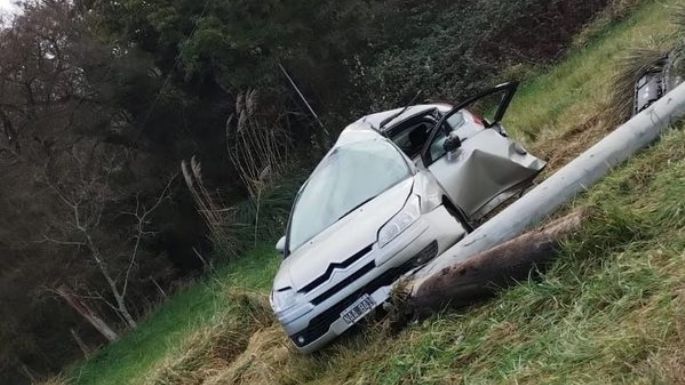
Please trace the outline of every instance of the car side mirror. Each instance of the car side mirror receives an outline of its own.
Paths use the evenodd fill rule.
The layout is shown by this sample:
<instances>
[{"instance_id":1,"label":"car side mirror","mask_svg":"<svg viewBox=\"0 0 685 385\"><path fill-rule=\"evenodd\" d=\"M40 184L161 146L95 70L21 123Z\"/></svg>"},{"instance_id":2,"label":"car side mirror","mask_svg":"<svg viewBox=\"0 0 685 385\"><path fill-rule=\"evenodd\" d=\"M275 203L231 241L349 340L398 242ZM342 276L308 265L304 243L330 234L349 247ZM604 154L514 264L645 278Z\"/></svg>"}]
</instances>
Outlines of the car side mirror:
<instances>
[{"instance_id":1,"label":"car side mirror","mask_svg":"<svg viewBox=\"0 0 685 385\"><path fill-rule=\"evenodd\" d=\"M284 236L280 238L276 244L275 248L281 255L285 256L286 237Z\"/></svg>"},{"instance_id":2,"label":"car side mirror","mask_svg":"<svg viewBox=\"0 0 685 385\"><path fill-rule=\"evenodd\" d=\"M443 144L443 149L448 153L452 152L461 147L462 143L462 142L459 136L454 132L451 132L446 138Z\"/></svg>"}]
</instances>

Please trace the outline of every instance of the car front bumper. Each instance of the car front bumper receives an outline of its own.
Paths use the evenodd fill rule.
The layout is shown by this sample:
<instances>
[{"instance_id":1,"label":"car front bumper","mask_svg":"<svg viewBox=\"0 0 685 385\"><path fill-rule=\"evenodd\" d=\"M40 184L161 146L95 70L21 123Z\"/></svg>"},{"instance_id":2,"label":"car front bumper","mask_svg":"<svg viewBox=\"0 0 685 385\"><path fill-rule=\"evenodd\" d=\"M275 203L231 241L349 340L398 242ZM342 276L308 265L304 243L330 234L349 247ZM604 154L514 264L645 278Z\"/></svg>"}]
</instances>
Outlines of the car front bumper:
<instances>
[{"instance_id":1,"label":"car front bumper","mask_svg":"<svg viewBox=\"0 0 685 385\"><path fill-rule=\"evenodd\" d=\"M352 326L342 319L341 313L350 305L365 295L369 295L377 307L388 301L394 284L404 275L416 268L415 261L417 257L435 257L458 241L465 233L462 227L447 211L444 207L440 206L431 212L423 215L410 227L384 247L373 246L372 250L361 260L338 273L341 278L336 282L328 282L305 296L307 301L292 309L278 315L279 321L300 352L309 353L319 350ZM371 262L375 264L374 268L339 290L324 301L314 304L312 299L331 289L340 285L340 281L348 279Z\"/></svg>"}]
</instances>

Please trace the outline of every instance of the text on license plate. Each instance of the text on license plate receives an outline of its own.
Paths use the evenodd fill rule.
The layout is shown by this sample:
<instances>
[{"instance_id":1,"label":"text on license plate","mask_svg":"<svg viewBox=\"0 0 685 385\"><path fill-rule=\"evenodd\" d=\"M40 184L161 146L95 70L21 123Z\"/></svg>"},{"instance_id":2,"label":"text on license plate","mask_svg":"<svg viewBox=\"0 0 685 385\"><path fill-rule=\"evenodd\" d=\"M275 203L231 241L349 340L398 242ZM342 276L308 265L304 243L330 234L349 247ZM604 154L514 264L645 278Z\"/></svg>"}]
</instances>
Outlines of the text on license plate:
<instances>
[{"instance_id":1,"label":"text on license plate","mask_svg":"<svg viewBox=\"0 0 685 385\"><path fill-rule=\"evenodd\" d=\"M368 295L364 295L344 311L341 314L341 316L345 322L349 325L353 325L360 319L366 315L370 312L375 308L376 304L372 297Z\"/></svg>"}]
</instances>

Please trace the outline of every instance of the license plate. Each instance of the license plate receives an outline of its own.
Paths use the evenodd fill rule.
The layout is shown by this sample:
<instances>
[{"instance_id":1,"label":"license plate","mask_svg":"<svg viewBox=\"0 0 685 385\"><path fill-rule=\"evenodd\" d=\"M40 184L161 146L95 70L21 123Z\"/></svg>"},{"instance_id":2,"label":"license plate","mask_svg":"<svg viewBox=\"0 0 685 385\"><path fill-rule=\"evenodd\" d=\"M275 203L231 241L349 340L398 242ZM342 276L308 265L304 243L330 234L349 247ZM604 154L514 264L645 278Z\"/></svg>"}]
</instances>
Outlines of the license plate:
<instances>
[{"instance_id":1,"label":"license plate","mask_svg":"<svg viewBox=\"0 0 685 385\"><path fill-rule=\"evenodd\" d=\"M376 305L375 301L368 295L364 295L344 311L340 315L349 326L354 324L374 309Z\"/></svg>"}]
</instances>

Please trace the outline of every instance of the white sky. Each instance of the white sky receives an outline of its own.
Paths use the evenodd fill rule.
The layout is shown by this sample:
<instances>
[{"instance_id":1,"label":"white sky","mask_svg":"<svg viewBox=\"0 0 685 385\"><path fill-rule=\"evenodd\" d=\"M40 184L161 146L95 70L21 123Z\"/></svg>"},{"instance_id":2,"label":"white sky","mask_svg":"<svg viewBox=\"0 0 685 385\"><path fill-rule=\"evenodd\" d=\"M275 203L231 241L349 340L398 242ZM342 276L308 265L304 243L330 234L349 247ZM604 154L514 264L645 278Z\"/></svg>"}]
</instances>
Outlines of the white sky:
<instances>
[{"instance_id":1,"label":"white sky","mask_svg":"<svg viewBox=\"0 0 685 385\"><path fill-rule=\"evenodd\" d=\"M14 13L17 9L17 8L14 4L15 0L0 0L0 13L5 14L10 13Z\"/></svg>"},{"instance_id":2,"label":"white sky","mask_svg":"<svg viewBox=\"0 0 685 385\"><path fill-rule=\"evenodd\" d=\"M0 29L9 26L11 21L13 18L12 16L17 14L19 7L15 3L16 0L0 0Z\"/></svg>"}]
</instances>

